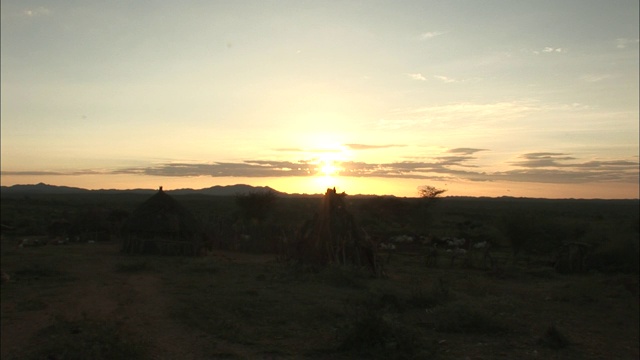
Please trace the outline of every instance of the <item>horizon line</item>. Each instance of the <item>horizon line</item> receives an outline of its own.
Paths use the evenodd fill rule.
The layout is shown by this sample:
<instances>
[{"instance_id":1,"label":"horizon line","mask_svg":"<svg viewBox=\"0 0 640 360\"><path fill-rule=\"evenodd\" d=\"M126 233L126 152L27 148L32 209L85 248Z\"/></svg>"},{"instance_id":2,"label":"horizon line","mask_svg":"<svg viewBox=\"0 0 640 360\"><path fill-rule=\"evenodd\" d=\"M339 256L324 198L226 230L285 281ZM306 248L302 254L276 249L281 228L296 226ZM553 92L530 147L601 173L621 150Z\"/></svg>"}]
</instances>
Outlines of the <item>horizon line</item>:
<instances>
[{"instance_id":1,"label":"horizon line","mask_svg":"<svg viewBox=\"0 0 640 360\"><path fill-rule=\"evenodd\" d=\"M266 185L256 186L243 183L239 183L230 185L213 185L209 187L197 188L179 188L168 190L162 184L155 188L108 188L92 189L80 187L63 185L54 185L41 182L33 184L24 184L0 185L0 188L10 188L18 186L45 186L53 188L65 188L74 189L92 192L109 191L157 191L161 190L165 192L173 192L186 190L201 191L217 187L224 188L228 188L238 186L245 186L258 189L261 188L268 188L280 194L295 196L295 195L304 196L323 196L323 193L291 193L278 190ZM527 200L525 199L538 200L583 200L620 201L639 201L640 198L580 198L574 197L558 198L536 197L514 196L505 195L497 196L483 196L461 195L450 195L440 197L437 199L456 198L489 199L497 199L506 198ZM418 196L399 196L391 194L378 195L376 194L363 194L361 193L349 194L343 191L346 195L351 196L391 197L414 199L422 198ZM201 195L214 196L208 194ZM329 186L327 190L332 189Z\"/></svg>"}]
</instances>

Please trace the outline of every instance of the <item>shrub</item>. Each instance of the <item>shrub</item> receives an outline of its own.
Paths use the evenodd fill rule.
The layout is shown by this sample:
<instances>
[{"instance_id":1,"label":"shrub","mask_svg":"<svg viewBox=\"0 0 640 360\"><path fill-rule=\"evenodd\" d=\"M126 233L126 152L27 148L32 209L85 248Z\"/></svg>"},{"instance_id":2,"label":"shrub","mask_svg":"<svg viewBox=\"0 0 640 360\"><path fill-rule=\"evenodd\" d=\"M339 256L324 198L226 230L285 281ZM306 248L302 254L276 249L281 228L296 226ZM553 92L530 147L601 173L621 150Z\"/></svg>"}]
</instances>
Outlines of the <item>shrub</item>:
<instances>
[{"instance_id":1,"label":"shrub","mask_svg":"<svg viewBox=\"0 0 640 360\"><path fill-rule=\"evenodd\" d=\"M356 267L344 266L328 266L320 272L319 277L327 284L337 288L341 288L362 289L367 287L365 273Z\"/></svg>"},{"instance_id":2,"label":"shrub","mask_svg":"<svg viewBox=\"0 0 640 360\"><path fill-rule=\"evenodd\" d=\"M510 330L508 326L491 315L480 309L471 308L466 304L456 303L444 307L438 308L433 312L433 317L436 331L456 333L474 333L489 334L504 333Z\"/></svg>"},{"instance_id":3,"label":"shrub","mask_svg":"<svg viewBox=\"0 0 640 360\"><path fill-rule=\"evenodd\" d=\"M591 254L587 258L587 268L600 271L607 272L639 273L640 265L638 239L628 238L620 238L606 242L595 248Z\"/></svg>"},{"instance_id":4,"label":"shrub","mask_svg":"<svg viewBox=\"0 0 640 360\"><path fill-rule=\"evenodd\" d=\"M25 359L105 359L147 359L146 349L143 345L131 340L128 335L123 332L114 324L103 322L84 320L72 322L59 320L52 325L40 331L34 341L35 345L25 354L21 354L20 358Z\"/></svg>"},{"instance_id":5,"label":"shrub","mask_svg":"<svg viewBox=\"0 0 640 360\"><path fill-rule=\"evenodd\" d=\"M414 329L404 325L392 322L384 318L380 312L371 310L367 312L362 316L356 317L354 322L349 326L343 336L338 350L347 352L360 358L397 359L415 358L416 355L424 351L421 347L418 334Z\"/></svg>"},{"instance_id":6,"label":"shrub","mask_svg":"<svg viewBox=\"0 0 640 360\"><path fill-rule=\"evenodd\" d=\"M421 287L416 287L412 289L408 302L412 305L416 307L432 308L444 304L452 299L449 285L443 278L439 277L437 281L434 282L430 290L426 290Z\"/></svg>"},{"instance_id":7,"label":"shrub","mask_svg":"<svg viewBox=\"0 0 640 360\"><path fill-rule=\"evenodd\" d=\"M539 343L544 346L553 349L561 349L566 347L571 344L570 340L554 325L552 325L546 330L544 335L539 339Z\"/></svg>"},{"instance_id":8,"label":"shrub","mask_svg":"<svg viewBox=\"0 0 640 360\"><path fill-rule=\"evenodd\" d=\"M38 280L46 277L49 281L57 280L55 281L67 281L72 279L70 275L67 273L46 265L36 264L32 264L14 272L14 276L16 281L23 280Z\"/></svg>"}]
</instances>

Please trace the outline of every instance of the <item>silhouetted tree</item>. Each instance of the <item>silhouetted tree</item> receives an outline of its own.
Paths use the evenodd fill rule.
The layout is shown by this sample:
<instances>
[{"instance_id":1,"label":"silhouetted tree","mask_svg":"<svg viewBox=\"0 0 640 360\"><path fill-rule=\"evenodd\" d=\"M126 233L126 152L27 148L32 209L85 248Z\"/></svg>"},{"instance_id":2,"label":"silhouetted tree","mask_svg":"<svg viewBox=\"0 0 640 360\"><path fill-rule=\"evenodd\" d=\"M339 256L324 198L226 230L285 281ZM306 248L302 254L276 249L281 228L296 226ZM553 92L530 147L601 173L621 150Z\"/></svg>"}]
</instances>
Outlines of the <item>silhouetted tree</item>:
<instances>
[{"instance_id":1,"label":"silhouetted tree","mask_svg":"<svg viewBox=\"0 0 640 360\"><path fill-rule=\"evenodd\" d=\"M432 200L436 199L445 192L448 190L443 189L439 189L435 187L427 185L423 185L423 186L418 187L418 192L420 197L424 199Z\"/></svg>"},{"instance_id":2,"label":"silhouetted tree","mask_svg":"<svg viewBox=\"0 0 640 360\"><path fill-rule=\"evenodd\" d=\"M418 219L418 224L416 224L416 227L425 234L429 232L428 228L431 221L430 207L447 190L443 189L439 189L434 186L426 185L418 187L419 198L423 199L418 206L417 213L419 214Z\"/></svg>"}]
</instances>

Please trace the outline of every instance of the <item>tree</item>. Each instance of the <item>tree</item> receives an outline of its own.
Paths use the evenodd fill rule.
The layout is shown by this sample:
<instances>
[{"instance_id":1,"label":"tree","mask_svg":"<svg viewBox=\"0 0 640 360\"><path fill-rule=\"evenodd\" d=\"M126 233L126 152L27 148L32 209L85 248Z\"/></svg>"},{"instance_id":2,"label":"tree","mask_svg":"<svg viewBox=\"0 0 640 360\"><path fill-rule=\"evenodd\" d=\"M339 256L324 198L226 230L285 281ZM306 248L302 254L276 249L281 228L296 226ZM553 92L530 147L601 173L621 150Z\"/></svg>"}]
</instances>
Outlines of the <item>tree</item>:
<instances>
[{"instance_id":1,"label":"tree","mask_svg":"<svg viewBox=\"0 0 640 360\"><path fill-rule=\"evenodd\" d=\"M421 201L418 205L417 211L418 217L418 222L416 226L419 230L425 234L429 232L429 226L432 220L430 212L430 208L433 202L441 196L447 190L443 189L439 189L433 186L428 185L418 186L419 197L427 201Z\"/></svg>"},{"instance_id":2,"label":"tree","mask_svg":"<svg viewBox=\"0 0 640 360\"><path fill-rule=\"evenodd\" d=\"M426 199L432 200L437 198L442 194L448 190L442 189L438 189L435 187L427 185L423 185L423 186L418 187L418 192L420 197Z\"/></svg>"}]
</instances>

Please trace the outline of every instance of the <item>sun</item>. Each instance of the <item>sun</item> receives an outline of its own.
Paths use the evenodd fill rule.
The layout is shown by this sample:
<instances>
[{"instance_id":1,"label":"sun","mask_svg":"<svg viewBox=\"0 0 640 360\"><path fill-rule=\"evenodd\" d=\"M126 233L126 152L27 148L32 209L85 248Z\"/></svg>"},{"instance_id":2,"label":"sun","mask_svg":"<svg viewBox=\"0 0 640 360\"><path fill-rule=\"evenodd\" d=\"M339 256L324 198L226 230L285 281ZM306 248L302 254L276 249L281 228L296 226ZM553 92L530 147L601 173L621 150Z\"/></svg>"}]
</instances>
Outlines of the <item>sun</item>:
<instances>
[{"instance_id":1,"label":"sun","mask_svg":"<svg viewBox=\"0 0 640 360\"><path fill-rule=\"evenodd\" d=\"M320 167L320 174L323 174L324 176L331 177L337 175L338 169L334 164L333 160L331 159L324 159L321 164Z\"/></svg>"}]
</instances>

